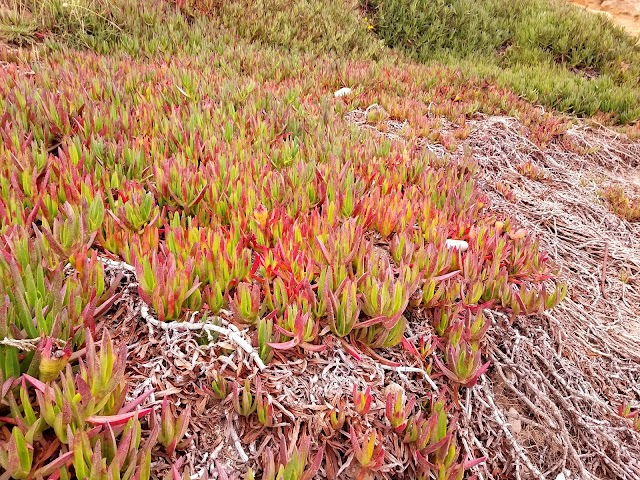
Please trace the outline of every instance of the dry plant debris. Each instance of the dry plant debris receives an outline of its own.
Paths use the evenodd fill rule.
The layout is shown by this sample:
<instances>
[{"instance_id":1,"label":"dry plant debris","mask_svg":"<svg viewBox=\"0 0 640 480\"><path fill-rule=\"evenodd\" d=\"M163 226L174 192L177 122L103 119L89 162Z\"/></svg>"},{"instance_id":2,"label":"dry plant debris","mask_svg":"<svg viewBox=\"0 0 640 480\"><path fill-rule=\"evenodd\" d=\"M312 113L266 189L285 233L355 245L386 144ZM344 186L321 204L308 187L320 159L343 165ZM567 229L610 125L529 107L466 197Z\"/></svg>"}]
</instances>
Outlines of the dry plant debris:
<instances>
[{"instance_id":1,"label":"dry plant debris","mask_svg":"<svg viewBox=\"0 0 640 480\"><path fill-rule=\"evenodd\" d=\"M492 460L481 468L483 478L554 478L562 473L567 478L639 478L640 439L617 409L629 401L638 403L640 371L640 245L638 224L616 217L598 195L602 184L624 181L634 175L640 160L640 145L606 128L579 123L541 148L528 138L527 128L515 119L507 117L480 117L468 122L471 129L468 142L479 162L483 188L489 193L494 208L507 212L522 225L536 234L559 267L560 277L569 283L569 295L555 310L536 317L517 318L514 322L502 314L488 311L495 321L487 336L487 347L493 367L488 376L469 392L464 410L462 435L466 445L473 445ZM536 183L524 175L518 166L527 163L550 173ZM495 184L507 185L515 198L507 200ZM442 154L446 151L441 145L425 143L425 147ZM461 146L456 154L464 154Z\"/></svg>"}]
</instances>

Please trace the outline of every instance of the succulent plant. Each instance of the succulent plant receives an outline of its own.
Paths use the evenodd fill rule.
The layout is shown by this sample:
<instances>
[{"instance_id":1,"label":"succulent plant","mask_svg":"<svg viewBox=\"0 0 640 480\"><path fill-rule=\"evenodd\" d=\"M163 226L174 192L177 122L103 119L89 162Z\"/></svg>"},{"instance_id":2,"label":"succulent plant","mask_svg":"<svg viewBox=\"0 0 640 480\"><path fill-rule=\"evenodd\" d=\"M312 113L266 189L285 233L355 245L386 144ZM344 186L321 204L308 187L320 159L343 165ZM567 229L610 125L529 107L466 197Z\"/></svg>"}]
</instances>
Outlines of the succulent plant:
<instances>
[{"instance_id":1,"label":"succulent plant","mask_svg":"<svg viewBox=\"0 0 640 480\"><path fill-rule=\"evenodd\" d=\"M82 49L51 49L42 60L46 66L25 77L10 61L0 82L0 322L1 417L0 466L14 478L149 478L152 452L175 457L185 445L189 408L178 415L167 396L155 411L142 407L147 394L126 404L125 351L98 327L131 291L119 287L126 275L110 277L102 260L117 257L135 266L139 295L161 322L218 315L250 339L242 350L265 363L312 355L338 345L359 361L362 351L382 362L386 349L402 349L450 392L472 386L484 371L482 343L490 324L481 312L490 306L514 315L533 314L555 307L567 293L566 285L556 283L551 262L531 233L486 208L488 201L477 182L478 162L468 153L444 159L415 146L419 136L455 150L469 133L471 114L479 110L519 115L540 145L566 129L566 120L547 115L503 89L479 88L441 65L401 67L383 62L374 69L362 62L286 55L275 69L262 48L229 39L205 25L212 10L237 13L216 18L241 20L247 34L269 41L295 38L299 48L351 52L354 45L371 53L371 29L384 28L379 17L349 23L352 35L328 37L325 31L305 39L274 22L255 22L265 15L248 2L215 2L208 0L158 1L150 5L123 0L105 13L122 31L95 15L78 17L97 32L108 27L107 38L83 34ZM247 475L282 480L308 480L338 456L349 457L363 479L386 469L385 445L404 441L416 478L458 478L471 463L460 458L455 422L456 405L444 395L431 401L391 395L374 405L374 389L354 387L352 404L340 396L322 418L325 446L311 459L312 438L288 439L289 447L263 449L263 467ZM214 367L210 379L213 396L261 432L279 430L276 398L268 383ZM402 143L345 128L344 117L350 110L377 103L364 117L384 131L388 119L406 120ZM635 203L617 190L603 194L619 214L632 217ZM424 317L436 331L431 337L414 336L409 324L415 313ZM543 180L538 166L522 164L521 173ZM444 116L458 125L446 133L439 123ZM62 28L81 13L74 7L74 15L56 19ZM117 47L129 55L99 55L83 47L108 53ZM496 191L513 200L509 186L495 184ZM317 8L321 27L335 25ZM350 94L332 96L348 79ZM182 477L176 465L166 475L174 480Z\"/></svg>"}]
</instances>

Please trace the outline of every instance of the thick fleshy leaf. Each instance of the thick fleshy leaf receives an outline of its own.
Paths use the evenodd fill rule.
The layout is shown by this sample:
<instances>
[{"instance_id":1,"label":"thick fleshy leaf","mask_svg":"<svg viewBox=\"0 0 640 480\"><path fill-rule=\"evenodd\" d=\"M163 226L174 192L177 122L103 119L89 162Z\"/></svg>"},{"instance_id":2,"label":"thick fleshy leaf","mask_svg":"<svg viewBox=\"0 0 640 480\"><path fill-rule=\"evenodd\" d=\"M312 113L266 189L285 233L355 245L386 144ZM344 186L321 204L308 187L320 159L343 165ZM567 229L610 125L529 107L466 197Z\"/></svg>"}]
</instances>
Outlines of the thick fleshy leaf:
<instances>
[{"instance_id":1,"label":"thick fleshy leaf","mask_svg":"<svg viewBox=\"0 0 640 480\"><path fill-rule=\"evenodd\" d=\"M147 415L155 409L150 407L141 410L108 416L91 416L86 419L87 423L95 425L107 425L116 426L125 424L132 418L136 417L141 417Z\"/></svg>"}]
</instances>

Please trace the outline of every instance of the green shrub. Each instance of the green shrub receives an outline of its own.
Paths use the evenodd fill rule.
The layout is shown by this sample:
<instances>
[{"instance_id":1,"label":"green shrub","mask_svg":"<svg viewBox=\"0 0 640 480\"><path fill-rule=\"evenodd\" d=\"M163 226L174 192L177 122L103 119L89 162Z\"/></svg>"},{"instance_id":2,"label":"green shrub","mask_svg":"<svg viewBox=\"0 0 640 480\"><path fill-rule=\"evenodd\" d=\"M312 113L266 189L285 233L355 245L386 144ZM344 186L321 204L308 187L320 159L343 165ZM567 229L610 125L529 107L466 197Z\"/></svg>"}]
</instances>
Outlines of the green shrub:
<instances>
[{"instance_id":1,"label":"green shrub","mask_svg":"<svg viewBox=\"0 0 640 480\"><path fill-rule=\"evenodd\" d=\"M27 9L19 7L21 5L15 5L10 8L0 6L0 41L12 44L18 46L24 46L33 43L36 39L35 35L37 31L36 25L32 15Z\"/></svg>"},{"instance_id":2,"label":"green shrub","mask_svg":"<svg viewBox=\"0 0 640 480\"><path fill-rule=\"evenodd\" d=\"M49 39L48 45L55 48L61 43L77 48L88 48L104 54L116 49L134 53L172 53L181 52L196 53L204 47L206 37L230 34L229 41L235 43L238 38L267 45L320 54L331 53L354 58L375 58L383 50L383 42L371 32L368 24L361 14L356 0L342 0L335 2L320 0L262 0L258 1L242 0L221 1L215 0L157 0L146 2L131 0L6 0L6 6L0 9L0 41L17 46L33 45Z\"/></svg>"},{"instance_id":3,"label":"green shrub","mask_svg":"<svg viewBox=\"0 0 640 480\"><path fill-rule=\"evenodd\" d=\"M158 52L197 51L201 45L206 30L215 26L215 21L205 18L189 18L175 3L162 0L143 2L134 0L7 0L4 8L0 8L0 41L18 46L46 44L48 48L57 49L63 45L83 49L89 49L106 54L118 49L133 53L154 53Z\"/></svg>"},{"instance_id":4,"label":"green shrub","mask_svg":"<svg viewBox=\"0 0 640 480\"><path fill-rule=\"evenodd\" d=\"M382 48L382 43L368 31L368 24L360 14L357 2L352 0L327 1L323 0L234 0L222 2L219 11L223 24L238 35L251 41L257 41L276 46L282 46L289 49L321 53L333 52L342 55L364 58L370 58L378 55Z\"/></svg>"},{"instance_id":5,"label":"green shrub","mask_svg":"<svg viewBox=\"0 0 640 480\"><path fill-rule=\"evenodd\" d=\"M418 61L444 60L458 65L462 63L473 72L494 78L501 85L511 88L531 101L580 115L593 115L599 111L615 114L620 123L635 121L640 115L638 104L640 97L640 48L634 39L604 17L584 12L563 2L544 0L365 0L364 7L373 14L376 30L389 46L400 48Z\"/></svg>"},{"instance_id":6,"label":"green shrub","mask_svg":"<svg viewBox=\"0 0 640 480\"><path fill-rule=\"evenodd\" d=\"M610 113L618 123L627 124L640 118L640 89L616 82L611 75L606 74L590 79L574 73L553 63L522 64L512 68L501 68L493 64L464 61L459 64L467 70L485 78L489 78L499 85L512 89L531 103L540 104L562 111L585 117L593 116L600 112Z\"/></svg>"}]
</instances>

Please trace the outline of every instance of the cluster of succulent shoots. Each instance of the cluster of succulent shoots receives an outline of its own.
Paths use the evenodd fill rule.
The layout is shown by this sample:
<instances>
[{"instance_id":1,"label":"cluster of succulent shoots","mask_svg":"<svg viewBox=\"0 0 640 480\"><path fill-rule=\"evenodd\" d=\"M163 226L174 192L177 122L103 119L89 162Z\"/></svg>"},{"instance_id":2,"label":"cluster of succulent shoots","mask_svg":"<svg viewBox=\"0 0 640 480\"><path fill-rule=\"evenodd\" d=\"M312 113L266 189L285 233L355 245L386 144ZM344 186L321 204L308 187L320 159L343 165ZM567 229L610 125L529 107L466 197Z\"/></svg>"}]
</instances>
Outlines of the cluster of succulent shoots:
<instances>
[{"instance_id":1,"label":"cluster of succulent shoots","mask_svg":"<svg viewBox=\"0 0 640 480\"><path fill-rule=\"evenodd\" d=\"M312 165L298 161L286 168L275 169L271 163L253 167L257 177L234 181L213 175L195 198L209 198L204 205L190 201L194 216L168 212L166 207L152 215L155 223L146 225L137 238L164 238L155 248L142 240L128 251L138 272L140 296L154 309L161 320L182 320L189 311L208 311L214 314L229 307L237 324L257 325L263 360L268 360L274 350L302 349L323 350L323 332L374 348L396 346L403 338L406 308L422 308L433 312L435 328L440 336L464 323L461 318L469 311L477 315L487 306L498 306L516 314L533 314L555 306L565 294L562 286L548 290L544 282L552 278L547 259L525 231L513 229L508 219L500 220L484 213L484 200L473 184L474 163L468 158L440 166L430 158L405 152L383 166L352 162L342 166L338 161ZM463 252L446 243L452 237L468 242L468 249ZM108 229L101 230L98 241L105 238L104 248L110 244ZM455 339L464 342L473 334L464 329ZM450 355L465 355L457 343ZM126 228L122 222L114 224L114 229Z\"/></svg>"},{"instance_id":2,"label":"cluster of succulent shoots","mask_svg":"<svg viewBox=\"0 0 640 480\"><path fill-rule=\"evenodd\" d=\"M160 443L171 456L183 438L189 411L184 411L178 418L169 411L165 401L162 406L161 426L157 426L156 413L153 407L140 408L153 391L150 390L133 400L125 401L129 390L125 375L126 359L126 348L116 348L107 332L98 346L94 342L90 331L84 333L84 354L72 368L68 357L51 356L51 339L44 341L44 347L37 351L43 355L39 363L38 378L25 373L18 378L10 377L3 380L1 393L3 426L0 435L0 466L3 470L2 478L25 479L37 478L66 479L72 478L109 480L118 479L151 479L152 450ZM150 419L151 429L143 435L141 421Z\"/></svg>"},{"instance_id":3,"label":"cluster of succulent shoots","mask_svg":"<svg viewBox=\"0 0 640 480\"><path fill-rule=\"evenodd\" d=\"M542 181L548 178L548 174L543 168L539 167L531 160L527 160L518 164L516 167L517 171L522 175L532 180L537 181Z\"/></svg>"},{"instance_id":4,"label":"cluster of succulent shoots","mask_svg":"<svg viewBox=\"0 0 640 480\"><path fill-rule=\"evenodd\" d=\"M34 478L69 479L150 479L152 449L163 448L170 457L184 443L189 413L187 408L178 417L168 408L166 396L157 422L154 408L142 408L152 391L126 402L129 391L126 376L126 346L116 347L108 332L97 331L97 324L121 294L119 290L121 274L108 281L97 251L90 248L101 221L91 224L97 210L85 205L76 209L67 203L50 228L46 223L30 229L15 225L5 230L0 240L0 361L0 456L1 478L29 479ZM141 422L150 427L143 435ZM96 344L93 339L100 334L102 339Z\"/></svg>"},{"instance_id":5,"label":"cluster of succulent shoots","mask_svg":"<svg viewBox=\"0 0 640 480\"><path fill-rule=\"evenodd\" d=\"M640 222L640 198L635 198L627 194L622 186L618 185L606 187L601 193L601 196L607 201L611 210L620 217L632 222Z\"/></svg>"},{"instance_id":6,"label":"cluster of succulent shoots","mask_svg":"<svg viewBox=\"0 0 640 480\"><path fill-rule=\"evenodd\" d=\"M515 193L511 187L507 184L503 182L499 181L494 183L493 187L497 193L498 193L507 200L512 203L516 203L518 199Z\"/></svg>"},{"instance_id":7,"label":"cluster of succulent shoots","mask_svg":"<svg viewBox=\"0 0 640 480\"><path fill-rule=\"evenodd\" d=\"M386 389L384 399L374 399L370 387L363 389L354 384L352 398L342 398L327 415L322 433L322 444L311 459L309 437L303 437L297 444L293 438L287 450L283 436L280 437L280 447L275 456L273 449L267 448L263 455L262 478L303 480L312 478L323 464L328 478L339 478L336 456L348 451L352 453L353 458L348 475L359 480L376 478L376 473L390 472L384 444L391 435L397 438L390 443L399 442L406 446L414 466L408 469L414 473L416 479L427 480L434 474L443 479L463 479L466 471L487 459L461 457L459 448L456 442L456 429L457 415L451 415L453 404L448 401L445 389L436 395L429 395L419 401L415 396L407 397L401 386L393 384ZM242 389L233 382L230 397L235 412L249 420L256 419L264 427L273 427L274 416L270 398L264 394L258 376L253 391L250 380L246 380ZM250 480L255 478L255 470L249 469L244 478ZM220 378L214 384L214 391L220 387ZM344 437L348 438L347 445L342 445Z\"/></svg>"},{"instance_id":8,"label":"cluster of succulent shoots","mask_svg":"<svg viewBox=\"0 0 640 480\"><path fill-rule=\"evenodd\" d=\"M625 403L618 407L618 414L622 417L630 420L632 426L636 431L640 432L640 409L632 409L631 404Z\"/></svg>"},{"instance_id":9,"label":"cluster of succulent shoots","mask_svg":"<svg viewBox=\"0 0 640 480\"><path fill-rule=\"evenodd\" d=\"M513 315L534 314L555 306L566 293L564 285L555 285L548 259L528 233L491 213L474 181L477 165L469 154L459 159L437 158L419 147L416 134L454 143L469 134L463 118L481 102L487 112L500 111L505 102L519 109L523 122L545 139L553 120L498 89L478 89L447 68L425 75L426 67L372 67L357 63L304 62L285 55L276 69L261 49L245 46L231 49L222 39L207 55L150 59L144 65L128 57L109 58L86 52L47 55L37 73L27 77L9 65L0 83L0 361L3 384L0 403L0 466L14 478L36 478L50 474L95 478L149 478L149 455L160 448L172 455L184 448L189 412L177 413L167 398L157 412L141 408L147 397L125 404L124 357L97 325L121 295L121 278L106 278L101 257L120 258L135 267L139 294L161 321L186 321L196 315L223 315L252 333L255 348L265 363L340 346L354 356L400 345L448 384L450 393L473 385L488 366L482 359L482 337L490 326L482 309L499 308ZM289 445L266 454L261 478L310 479L323 461L328 472L337 455L352 454L363 477L388 468L381 439L391 433L410 445L422 479L432 470L447 478L458 478L471 460L459 458L455 432L455 405L445 396L411 400L398 395L378 400L385 408L368 412L366 391L343 411L339 405L326 421L334 439L312 456L309 440L288 439ZM270 429L276 422L271 396L258 381L218 376L213 380L212 393L242 416ZM406 120L411 127L405 144L351 129L342 119L347 110L380 103L390 118ZM407 311L419 311L436 333L416 341L406 338ZM443 137L431 115L446 117L461 124L451 140ZM332 93L345 79L360 86L358 95L334 98ZM258 83L247 80L247 73L263 79Z\"/></svg>"}]
</instances>

